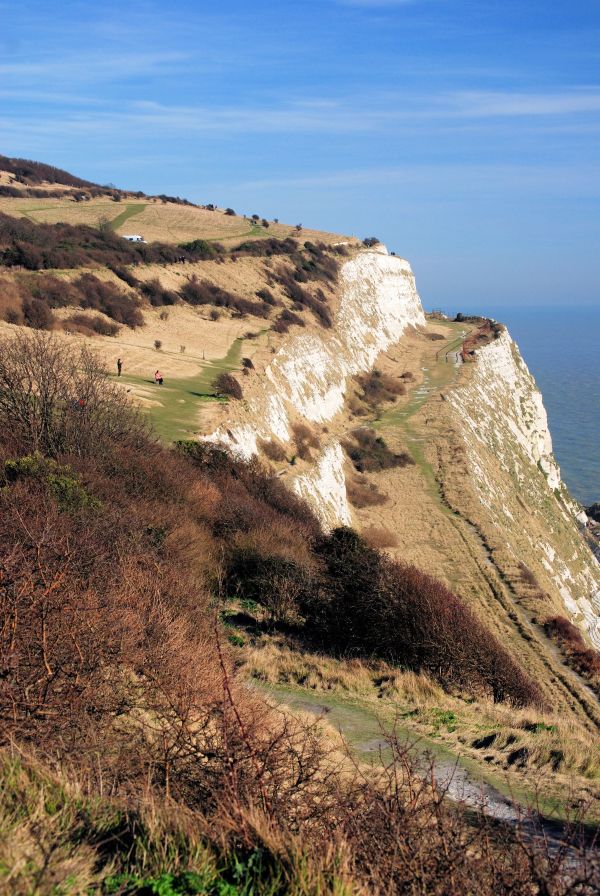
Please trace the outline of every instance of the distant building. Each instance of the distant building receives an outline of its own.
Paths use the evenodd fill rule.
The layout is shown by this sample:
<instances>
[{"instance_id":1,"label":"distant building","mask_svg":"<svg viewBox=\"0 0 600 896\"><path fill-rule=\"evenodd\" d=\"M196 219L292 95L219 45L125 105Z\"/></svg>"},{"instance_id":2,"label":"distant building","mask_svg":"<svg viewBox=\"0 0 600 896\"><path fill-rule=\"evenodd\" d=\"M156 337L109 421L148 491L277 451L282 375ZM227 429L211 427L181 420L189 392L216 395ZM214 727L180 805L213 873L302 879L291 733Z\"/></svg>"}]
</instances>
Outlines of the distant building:
<instances>
[{"instance_id":1,"label":"distant building","mask_svg":"<svg viewBox=\"0 0 600 896\"><path fill-rule=\"evenodd\" d=\"M141 235L137 235L133 234L135 235L123 235L123 239L133 242L146 243L146 241Z\"/></svg>"}]
</instances>

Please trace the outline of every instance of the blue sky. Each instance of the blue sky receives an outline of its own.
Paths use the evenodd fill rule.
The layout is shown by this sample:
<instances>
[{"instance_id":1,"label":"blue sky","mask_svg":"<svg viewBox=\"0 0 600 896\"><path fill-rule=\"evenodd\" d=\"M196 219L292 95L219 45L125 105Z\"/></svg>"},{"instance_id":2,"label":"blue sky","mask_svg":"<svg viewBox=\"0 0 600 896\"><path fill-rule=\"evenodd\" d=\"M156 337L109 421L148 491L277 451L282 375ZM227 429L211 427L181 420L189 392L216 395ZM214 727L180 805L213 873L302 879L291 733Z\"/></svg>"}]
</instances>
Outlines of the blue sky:
<instances>
[{"instance_id":1,"label":"blue sky","mask_svg":"<svg viewBox=\"0 0 600 896\"><path fill-rule=\"evenodd\" d=\"M425 306L459 309L541 304L600 304L600 3L596 0L572 0L568 3L533 0L268 0L213 2L43 2L0 2L0 152L51 162L95 181L151 192L164 192L334 231L377 236L412 262Z\"/></svg>"}]
</instances>

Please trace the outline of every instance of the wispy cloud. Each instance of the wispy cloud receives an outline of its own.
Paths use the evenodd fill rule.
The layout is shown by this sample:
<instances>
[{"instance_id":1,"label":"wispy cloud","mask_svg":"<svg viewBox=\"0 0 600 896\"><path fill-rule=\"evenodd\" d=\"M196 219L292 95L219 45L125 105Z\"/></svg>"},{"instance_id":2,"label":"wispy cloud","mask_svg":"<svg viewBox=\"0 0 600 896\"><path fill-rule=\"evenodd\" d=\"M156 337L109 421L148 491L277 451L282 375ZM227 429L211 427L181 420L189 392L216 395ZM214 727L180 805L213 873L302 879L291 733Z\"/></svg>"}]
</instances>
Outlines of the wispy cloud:
<instances>
[{"instance_id":1,"label":"wispy cloud","mask_svg":"<svg viewBox=\"0 0 600 896\"><path fill-rule=\"evenodd\" d=\"M432 183L443 183L445 196L449 198L458 190L461 196L501 193L507 189L529 193L541 193L545 195L571 195L579 191L589 197L600 197L600 166L588 164L575 168L569 165L549 164L524 164L474 163L465 161L461 163L409 164L398 166L386 166L324 172L320 174L293 178L272 178L248 181L237 184L229 184L230 188L241 191L280 188L288 190L325 189L349 189L362 187L393 186L409 189L426 194Z\"/></svg>"},{"instance_id":2,"label":"wispy cloud","mask_svg":"<svg viewBox=\"0 0 600 896\"><path fill-rule=\"evenodd\" d=\"M600 87L595 87L546 93L486 91L466 91L450 93L442 103L446 108L446 114L475 118L488 117L555 116L573 115L579 113L591 113L600 111Z\"/></svg>"},{"instance_id":3,"label":"wispy cloud","mask_svg":"<svg viewBox=\"0 0 600 896\"><path fill-rule=\"evenodd\" d=\"M117 51L97 53L68 55L58 58L54 56L36 61L14 61L0 63L0 76L10 77L23 84L32 81L37 84L60 81L67 81L78 84L102 79L121 80L129 76L155 73L176 63L183 64L188 57L185 53L176 51L135 53L124 54Z\"/></svg>"}]
</instances>

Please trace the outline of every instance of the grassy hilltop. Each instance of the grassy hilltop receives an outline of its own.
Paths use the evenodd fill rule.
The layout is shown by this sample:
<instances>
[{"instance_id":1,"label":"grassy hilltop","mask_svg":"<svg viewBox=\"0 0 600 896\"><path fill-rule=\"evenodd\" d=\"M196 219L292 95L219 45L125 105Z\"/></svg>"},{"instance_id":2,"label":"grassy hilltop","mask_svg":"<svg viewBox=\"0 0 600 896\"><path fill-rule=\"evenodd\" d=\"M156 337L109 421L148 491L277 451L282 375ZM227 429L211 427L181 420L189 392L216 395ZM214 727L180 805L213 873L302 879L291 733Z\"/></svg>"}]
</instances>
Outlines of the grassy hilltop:
<instances>
[{"instance_id":1,"label":"grassy hilltop","mask_svg":"<svg viewBox=\"0 0 600 896\"><path fill-rule=\"evenodd\" d=\"M291 443L260 443L260 456L247 464L197 437L238 421L261 388L269 361L293 333L334 333L340 267L362 247L358 240L237 215L230 210L95 185L49 166L0 156L0 892L20 894L349 894L593 894L600 880L595 846L600 772L595 665L569 670L557 649L520 611L503 613L484 600L478 534L465 534L441 487L430 447L455 445L436 404L462 373L447 359L494 338L488 322L431 319L350 383L347 405L328 429L293 420ZM346 451L347 487L355 525L326 532L310 508L285 485L293 471L309 471L332 435ZM521 570L515 593L531 597L534 587ZM444 430L425 441L423 418ZM148 242L125 242L131 232Z\"/></svg>"}]
</instances>

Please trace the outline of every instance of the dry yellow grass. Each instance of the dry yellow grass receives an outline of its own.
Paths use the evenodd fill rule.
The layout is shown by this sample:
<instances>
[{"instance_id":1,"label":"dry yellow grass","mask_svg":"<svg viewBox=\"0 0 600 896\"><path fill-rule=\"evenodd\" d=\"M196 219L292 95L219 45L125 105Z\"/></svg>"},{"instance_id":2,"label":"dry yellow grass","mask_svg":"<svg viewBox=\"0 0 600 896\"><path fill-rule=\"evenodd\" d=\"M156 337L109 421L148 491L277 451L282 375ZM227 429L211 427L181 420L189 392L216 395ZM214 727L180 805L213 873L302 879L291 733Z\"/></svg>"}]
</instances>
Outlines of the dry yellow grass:
<instances>
[{"instance_id":1,"label":"dry yellow grass","mask_svg":"<svg viewBox=\"0 0 600 896\"><path fill-rule=\"evenodd\" d=\"M292 225L270 223L268 230L239 215L229 216L222 210L211 211L197 207L143 198L125 198L120 202L115 202L108 198L99 197L83 202L76 202L70 198L14 198L0 197L0 212L18 217L25 217L37 223L55 223L62 222L98 226L101 221L113 221L129 211L135 212L116 228L116 232L122 235L134 233L142 235L148 242L158 241L177 244L197 239L218 240L230 248L247 239L258 239L270 237L283 238L291 236L301 241L310 240L333 242L348 239L339 235L307 228L298 233ZM61 189L59 185L44 185L48 189Z\"/></svg>"},{"instance_id":2,"label":"dry yellow grass","mask_svg":"<svg viewBox=\"0 0 600 896\"><path fill-rule=\"evenodd\" d=\"M279 635L262 635L250 640L237 650L244 674L249 678L283 690L280 699L285 700L286 688L311 695L308 700L318 702L320 693L328 700L350 701L356 712L362 705L370 715L374 711L389 725L396 717L404 730L417 740L423 737L442 743L455 754L476 763L502 780L510 780L515 788L532 792L538 785L565 805L581 800L590 805L590 817L600 817L600 743L591 740L584 727L564 718L561 714L531 708L520 710L508 705L447 694L426 675L395 668L381 661L343 660L306 651Z\"/></svg>"}]
</instances>

